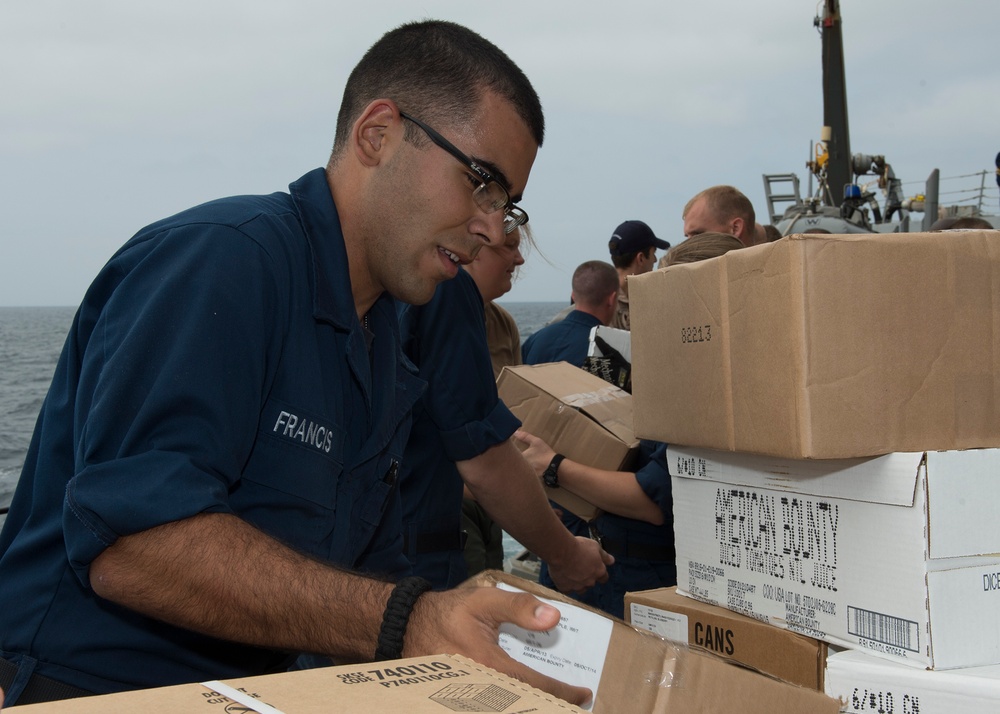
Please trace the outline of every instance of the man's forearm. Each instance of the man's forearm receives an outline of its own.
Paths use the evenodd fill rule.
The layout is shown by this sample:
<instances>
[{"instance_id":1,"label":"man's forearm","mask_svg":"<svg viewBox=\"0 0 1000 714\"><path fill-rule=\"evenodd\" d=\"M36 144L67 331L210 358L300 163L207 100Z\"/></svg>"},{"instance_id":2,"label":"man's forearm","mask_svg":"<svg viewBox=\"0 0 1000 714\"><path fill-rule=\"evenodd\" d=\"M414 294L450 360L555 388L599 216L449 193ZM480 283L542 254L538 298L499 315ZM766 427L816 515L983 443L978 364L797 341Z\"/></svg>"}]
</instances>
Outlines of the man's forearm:
<instances>
[{"instance_id":1,"label":"man's forearm","mask_svg":"<svg viewBox=\"0 0 1000 714\"><path fill-rule=\"evenodd\" d=\"M604 511L618 515L659 525L664 522L664 515L657 504L644 492L635 477L634 473L605 471L566 459L560 464L559 475L561 484Z\"/></svg>"},{"instance_id":2,"label":"man's forearm","mask_svg":"<svg viewBox=\"0 0 1000 714\"><path fill-rule=\"evenodd\" d=\"M204 514L120 539L96 559L91 567L91 584L98 595L144 614L195 631L225 639L280 650L313 652L351 661L372 661L384 612L393 584L342 571L294 552L233 515ZM402 657L448 652L462 654L579 705L587 699L589 691L548 678L509 658L497 643L499 626L505 621L533 630L549 630L559 622L558 612L526 594L507 593L494 588L461 588L449 591L424 593L416 602L404 635Z\"/></svg>"},{"instance_id":3,"label":"man's forearm","mask_svg":"<svg viewBox=\"0 0 1000 714\"><path fill-rule=\"evenodd\" d=\"M235 516L224 514L204 514L121 538L98 557L90 567L91 584L98 595L146 615L211 636L268 648L313 652L348 659L370 659L374 653L382 616L392 585L334 568L293 551Z\"/></svg>"},{"instance_id":4,"label":"man's forearm","mask_svg":"<svg viewBox=\"0 0 1000 714\"><path fill-rule=\"evenodd\" d=\"M558 562L574 549L575 539L562 524L549 504L538 478L512 442L506 441L491 448L478 457L457 463L458 470L477 501L497 523L517 541L547 562Z\"/></svg>"}]
</instances>

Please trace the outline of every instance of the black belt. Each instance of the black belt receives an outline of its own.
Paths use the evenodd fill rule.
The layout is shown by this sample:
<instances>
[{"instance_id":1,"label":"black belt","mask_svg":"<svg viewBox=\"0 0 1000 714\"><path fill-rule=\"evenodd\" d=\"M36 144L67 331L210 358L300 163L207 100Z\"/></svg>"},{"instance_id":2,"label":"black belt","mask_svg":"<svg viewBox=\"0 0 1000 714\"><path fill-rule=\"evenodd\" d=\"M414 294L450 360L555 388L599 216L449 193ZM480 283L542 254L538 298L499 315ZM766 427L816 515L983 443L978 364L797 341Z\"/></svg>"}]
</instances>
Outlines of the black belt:
<instances>
[{"instance_id":1,"label":"black belt","mask_svg":"<svg viewBox=\"0 0 1000 714\"><path fill-rule=\"evenodd\" d=\"M408 533L404 535L404 553L415 555L448 551L463 551L468 535L465 530L455 530L428 532L419 532L413 536Z\"/></svg>"},{"instance_id":2,"label":"black belt","mask_svg":"<svg viewBox=\"0 0 1000 714\"><path fill-rule=\"evenodd\" d=\"M603 549L616 558L624 557L655 561L675 561L675 549L672 539L658 543L634 541L630 539L619 540L602 535L593 521L588 524L593 539L599 542Z\"/></svg>"},{"instance_id":3,"label":"black belt","mask_svg":"<svg viewBox=\"0 0 1000 714\"><path fill-rule=\"evenodd\" d=\"M35 673L31 675L27 683L18 697L15 704L24 705L60 700L92 695L92 692L77 688ZM0 658L0 686L5 692L9 692L19 670L18 666L5 659Z\"/></svg>"}]
</instances>

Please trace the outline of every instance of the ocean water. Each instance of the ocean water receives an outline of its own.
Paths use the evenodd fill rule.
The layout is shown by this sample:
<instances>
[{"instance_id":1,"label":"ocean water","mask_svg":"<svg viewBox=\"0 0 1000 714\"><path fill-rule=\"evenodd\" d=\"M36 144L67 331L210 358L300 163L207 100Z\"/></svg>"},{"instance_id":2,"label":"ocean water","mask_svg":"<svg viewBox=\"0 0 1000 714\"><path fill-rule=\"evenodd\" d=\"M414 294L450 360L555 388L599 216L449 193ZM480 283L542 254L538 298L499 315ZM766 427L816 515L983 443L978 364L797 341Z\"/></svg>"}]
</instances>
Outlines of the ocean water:
<instances>
[{"instance_id":1,"label":"ocean water","mask_svg":"<svg viewBox=\"0 0 1000 714\"><path fill-rule=\"evenodd\" d=\"M0 307L0 506L8 506L21 470L34 426L75 312L76 307Z\"/></svg>"},{"instance_id":2,"label":"ocean water","mask_svg":"<svg viewBox=\"0 0 1000 714\"><path fill-rule=\"evenodd\" d=\"M46 394L62 347L76 311L76 307L0 307L0 508L9 505L22 467L37 417ZM563 307L563 303L541 302L501 302L517 321L522 340L542 326ZM0 515L0 525L6 516Z\"/></svg>"}]
</instances>

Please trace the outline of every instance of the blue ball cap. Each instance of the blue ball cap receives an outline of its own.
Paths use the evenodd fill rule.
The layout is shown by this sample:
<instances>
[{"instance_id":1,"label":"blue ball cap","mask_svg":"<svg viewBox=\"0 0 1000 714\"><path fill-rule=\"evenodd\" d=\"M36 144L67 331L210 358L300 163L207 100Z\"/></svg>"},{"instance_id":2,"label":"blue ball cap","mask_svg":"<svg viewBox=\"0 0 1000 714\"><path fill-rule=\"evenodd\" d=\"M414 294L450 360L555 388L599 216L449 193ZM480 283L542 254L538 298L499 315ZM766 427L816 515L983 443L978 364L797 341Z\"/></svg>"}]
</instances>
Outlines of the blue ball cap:
<instances>
[{"instance_id":1,"label":"blue ball cap","mask_svg":"<svg viewBox=\"0 0 1000 714\"><path fill-rule=\"evenodd\" d=\"M651 247L663 250L670 248L670 243L655 236L653 232L647 224L638 220L627 220L619 225L615 230L609 242L609 251L612 256L621 256L646 250Z\"/></svg>"}]
</instances>

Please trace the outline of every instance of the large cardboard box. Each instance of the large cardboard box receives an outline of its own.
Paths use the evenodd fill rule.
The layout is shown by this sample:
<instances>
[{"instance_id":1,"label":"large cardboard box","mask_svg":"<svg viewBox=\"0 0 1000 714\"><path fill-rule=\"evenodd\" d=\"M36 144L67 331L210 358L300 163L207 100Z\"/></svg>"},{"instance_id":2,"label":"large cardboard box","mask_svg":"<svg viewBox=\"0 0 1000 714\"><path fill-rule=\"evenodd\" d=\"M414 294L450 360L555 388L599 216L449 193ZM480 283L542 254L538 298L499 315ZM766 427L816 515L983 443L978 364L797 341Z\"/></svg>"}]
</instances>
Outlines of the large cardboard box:
<instances>
[{"instance_id":1,"label":"large cardboard box","mask_svg":"<svg viewBox=\"0 0 1000 714\"><path fill-rule=\"evenodd\" d=\"M846 702L844 712L855 714L979 714L1000 711L1000 666L987 666L944 671L923 670L876 658L861 651L846 650L829 654L825 692Z\"/></svg>"},{"instance_id":2,"label":"large cardboard box","mask_svg":"<svg viewBox=\"0 0 1000 714\"><path fill-rule=\"evenodd\" d=\"M662 637L708 650L719 656L750 667L788 682L823 691L823 677L826 664L827 643L777 627L723 608L680 595L675 587L625 593L625 620L635 627L653 632Z\"/></svg>"},{"instance_id":3,"label":"large cardboard box","mask_svg":"<svg viewBox=\"0 0 1000 714\"><path fill-rule=\"evenodd\" d=\"M924 667L943 669L1000 663L1000 520L995 515L1000 500L1000 449L896 454L866 459L834 460L793 460L669 446L666 454L672 481L679 592L843 647L859 648Z\"/></svg>"},{"instance_id":4,"label":"large cardboard box","mask_svg":"<svg viewBox=\"0 0 1000 714\"><path fill-rule=\"evenodd\" d=\"M839 710L840 702L817 691L787 683L730 663L709 653L697 650L638 629L534 583L496 571L486 571L470 580L469 584L490 585L528 592L557 607L562 616L559 626L550 633L529 633L508 627L502 629L501 644L512 657L561 680L590 687L595 693L592 711L596 714L714 714L720 712L739 712L743 714L814 714L833 713Z\"/></svg>"},{"instance_id":5,"label":"large cardboard box","mask_svg":"<svg viewBox=\"0 0 1000 714\"><path fill-rule=\"evenodd\" d=\"M638 445L632 426L633 416L631 395L598 377L565 362L537 365L525 365L503 368L497 383L499 395L507 406L522 422L525 430L541 438L556 451L575 461L606 470L628 469L634 460ZM597 508L567 488L545 488L548 498L586 520L594 518L599 512Z\"/></svg>"},{"instance_id":6,"label":"large cardboard box","mask_svg":"<svg viewBox=\"0 0 1000 714\"><path fill-rule=\"evenodd\" d=\"M268 714L364 714L405 711L409 714L441 714L447 711L564 714L583 710L462 657L438 655L394 661L323 668L200 684L189 684L15 707L3 711L19 714L109 714L115 712L153 714L230 714L237 712Z\"/></svg>"},{"instance_id":7,"label":"large cardboard box","mask_svg":"<svg viewBox=\"0 0 1000 714\"><path fill-rule=\"evenodd\" d=\"M764 245L733 251L720 257L629 278L636 435L669 443L798 458L845 458L905 451L942 450L1000 446L1000 243L1000 232L971 231L953 234L795 235Z\"/></svg>"}]
</instances>

